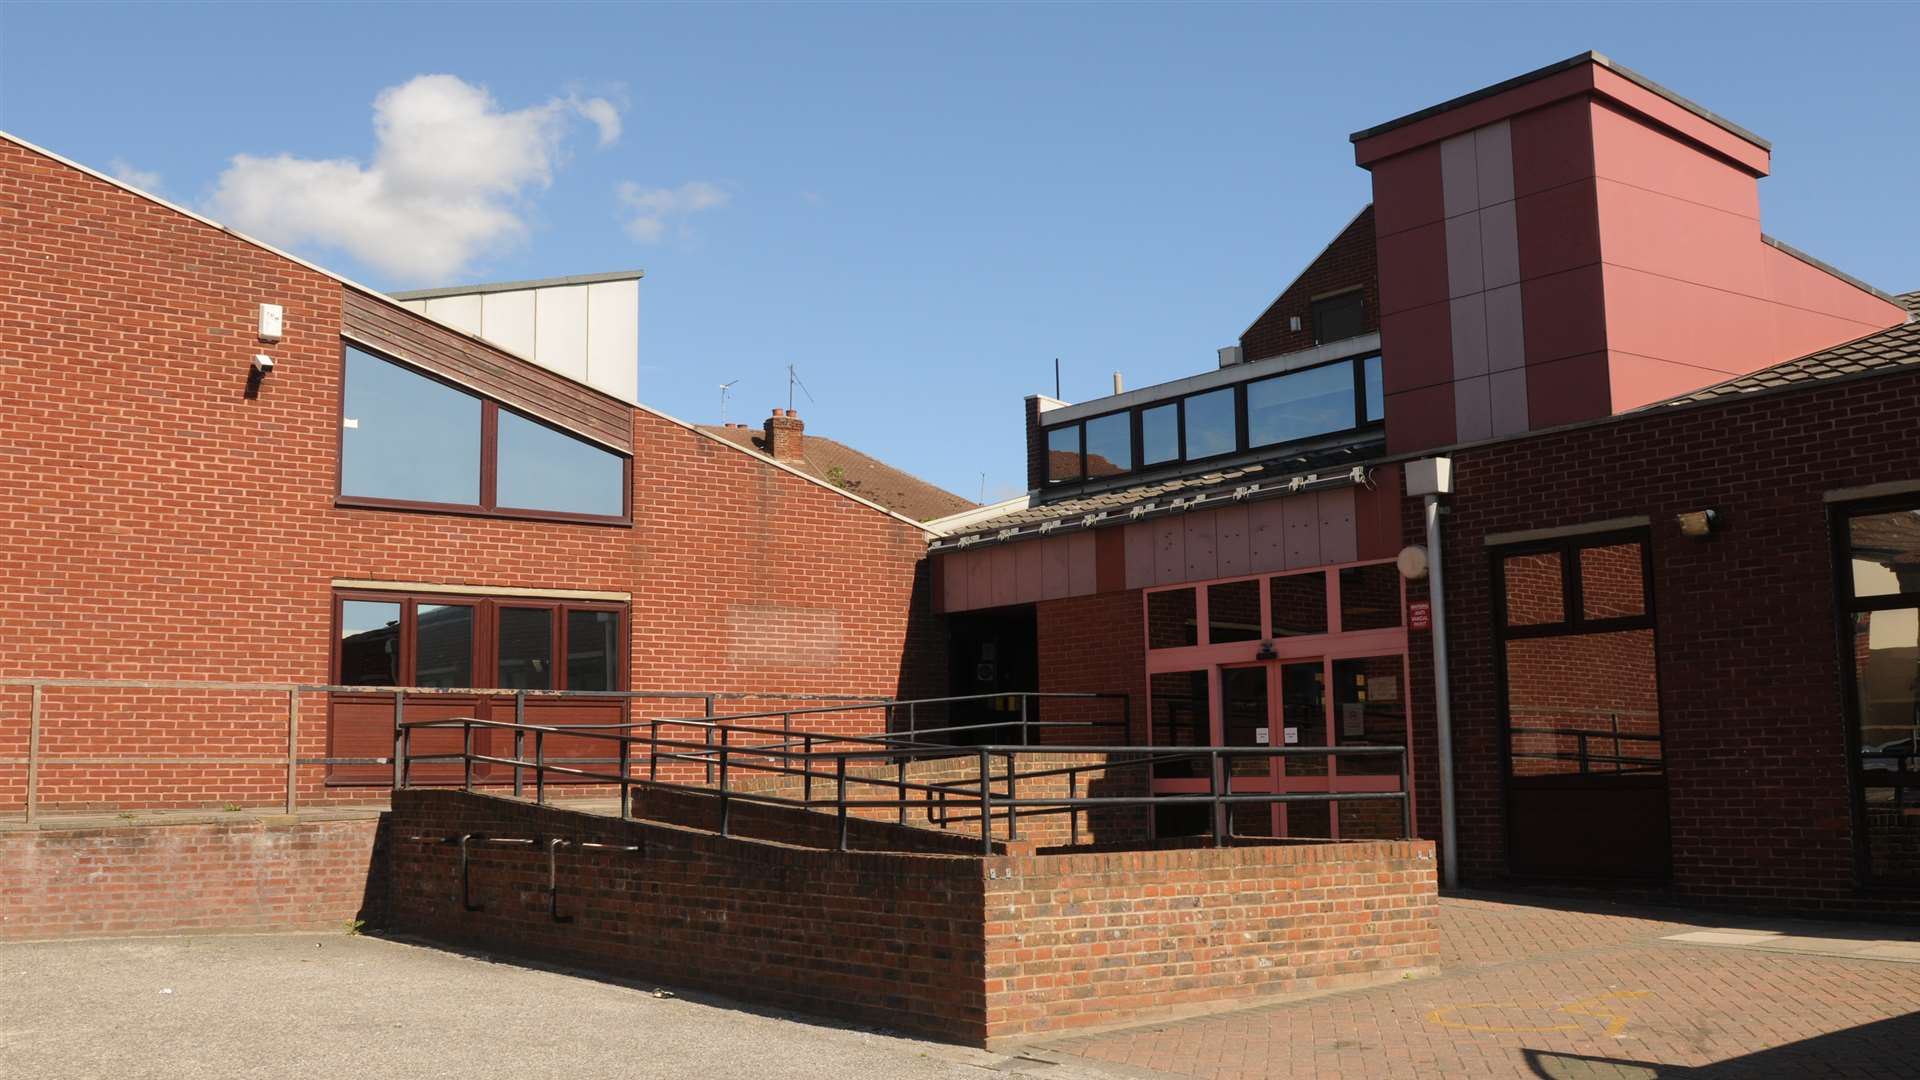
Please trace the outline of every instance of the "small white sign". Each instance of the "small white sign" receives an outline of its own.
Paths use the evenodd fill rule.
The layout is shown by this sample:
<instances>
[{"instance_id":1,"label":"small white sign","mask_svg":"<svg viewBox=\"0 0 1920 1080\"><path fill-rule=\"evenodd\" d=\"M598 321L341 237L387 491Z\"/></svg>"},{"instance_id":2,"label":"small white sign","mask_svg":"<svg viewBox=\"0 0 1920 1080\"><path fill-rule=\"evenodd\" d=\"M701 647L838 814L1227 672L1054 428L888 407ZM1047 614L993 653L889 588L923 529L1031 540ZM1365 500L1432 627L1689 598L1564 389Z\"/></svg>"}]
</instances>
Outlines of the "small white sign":
<instances>
[{"instance_id":1,"label":"small white sign","mask_svg":"<svg viewBox=\"0 0 1920 1080\"><path fill-rule=\"evenodd\" d=\"M1255 741L1257 745L1266 745L1270 744L1270 729L1267 727L1259 727L1255 729Z\"/></svg>"},{"instance_id":2,"label":"small white sign","mask_svg":"<svg viewBox=\"0 0 1920 1080\"><path fill-rule=\"evenodd\" d=\"M358 418L348 417L344 417L342 421L343 428L348 429L358 429L359 423Z\"/></svg>"},{"instance_id":3,"label":"small white sign","mask_svg":"<svg viewBox=\"0 0 1920 1080\"><path fill-rule=\"evenodd\" d=\"M1290 726L1284 728L1284 740L1286 745L1297 745L1300 740L1300 728Z\"/></svg>"}]
</instances>

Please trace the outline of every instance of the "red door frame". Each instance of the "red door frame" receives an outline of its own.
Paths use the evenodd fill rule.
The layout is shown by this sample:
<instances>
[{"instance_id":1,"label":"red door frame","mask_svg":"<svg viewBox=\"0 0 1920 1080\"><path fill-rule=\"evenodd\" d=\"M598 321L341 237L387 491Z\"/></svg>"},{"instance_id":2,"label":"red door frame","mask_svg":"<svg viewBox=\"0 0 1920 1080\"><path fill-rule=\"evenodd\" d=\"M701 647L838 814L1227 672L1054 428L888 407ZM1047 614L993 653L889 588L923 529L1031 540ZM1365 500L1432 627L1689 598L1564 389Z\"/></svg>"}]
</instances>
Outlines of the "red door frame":
<instances>
[{"instance_id":1,"label":"red door frame","mask_svg":"<svg viewBox=\"0 0 1920 1080\"><path fill-rule=\"evenodd\" d=\"M1317 660L1322 670L1324 745L1338 745L1334 732L1335 688L1332 665L1341 660L1396 656L1400 659L1401 706L1405 727L1403 746L1412 746L1411 718L1414 712L1405 613L1405 584L1394 571L1399 588L1399 626L1346 632L1341 625L1339 570L1361 566L1394 566L1393 561L1367 560L1253 575L1240 575L1142 589L1142 631L1147 637L1144 696L1148 715L1146 743L1152 743L1152 676L1159 673L1208 672L1209 745L1219 746L1224 735L1222 670L1259 664L1267 665L1268 728L1277 736L1272 719L1283 716L1281 669L1288 665ZM1221 643L1209 643L1208 587L1246 580L1259 581L1260 628L1271 631L1272 623L1270 578L1324 574L1328 633ZM1278 756L1264 785L1258 776L1231 779L1228 789L1235 792L1359 792L1396 790L1400 781L1396 775L1340 775L1336 757L1329 755L1325 774L1288 777ZM1151 646L1150 595L1181 589L1193 589L1197 645L1155 649ZM1155 778L1150 782L1156 792L1201 793L1210 789L1206 778ZM1275 803L1273 818L1276 835L1286 835L1286 804ZM1410 754L1406 769L1410 815L1414 769ZM1339 813L1329 812L1330 834L1339 838Z\"/></svg>"}]
</instances>

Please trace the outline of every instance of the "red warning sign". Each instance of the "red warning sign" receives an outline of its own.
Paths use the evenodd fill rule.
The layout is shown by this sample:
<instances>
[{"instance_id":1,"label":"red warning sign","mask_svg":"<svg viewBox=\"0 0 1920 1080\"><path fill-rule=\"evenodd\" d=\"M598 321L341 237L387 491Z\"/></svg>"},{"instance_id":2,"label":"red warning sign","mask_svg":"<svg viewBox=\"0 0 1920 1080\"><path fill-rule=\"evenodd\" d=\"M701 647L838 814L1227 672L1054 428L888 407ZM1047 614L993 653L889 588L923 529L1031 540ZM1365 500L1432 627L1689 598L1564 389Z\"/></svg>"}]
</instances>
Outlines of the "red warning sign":
<instances>
[{"instance_id":1,"label":"red warning sign","mask_svg":"<svg viewBox=\"0 0 1920 1080\"><path fill-rule=\"evenodd\" d=\"M1432 625L1431 606L1429 601L1409 601L1408 622L1409 628L1413 630L1430 630Z\"/></svg>"}]
</instances>

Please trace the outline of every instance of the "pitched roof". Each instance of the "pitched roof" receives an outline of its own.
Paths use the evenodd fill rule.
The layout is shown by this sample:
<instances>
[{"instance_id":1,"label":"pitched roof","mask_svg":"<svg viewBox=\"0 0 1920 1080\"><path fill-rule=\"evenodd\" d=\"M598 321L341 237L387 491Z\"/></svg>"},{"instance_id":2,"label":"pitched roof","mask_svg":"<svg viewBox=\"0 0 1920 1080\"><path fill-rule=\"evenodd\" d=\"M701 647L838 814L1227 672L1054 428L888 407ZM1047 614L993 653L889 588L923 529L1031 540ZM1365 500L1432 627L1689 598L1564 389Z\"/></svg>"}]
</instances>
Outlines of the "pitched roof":
<instances>
[{"instance_id":1,"label":"pitched roof","mask_svg":"<svg viewBox=\"0 0 1920 1080\"><path fill-rule=\"evenodd\" d=\"M1379 456L1380 441L1354 445L1334 446L1304 452L1296 448L1284 455L1233 465L1195 475L1183 475L1112 488L1085 495L1053 499L971 524L936 543L935 547L970 546L973 542L1024 539L1063 529L1094 528L1215 505L1224 502L1279 496L1300 490L1355 483L1354 469Z\"/></svg>"},{"instance_id":2,"label":"pitched roof","mask_svg":"<svg viewBox=\"0 0 1920 1080\"><path fill-rule=\"evenodd\" d=\"M1880 373L1908 367L1920 368L1920 290L1892 298L1910 312L1906 323L1657 403L1642 407L1643 411L1733 398L1752 393L1783 389L1819 381Z\"/></svg>"},{"instance_id":3,"label":"pitched roof","mask_svg":"<svg viewBox=\"0 0 1920 1080\"><path fill-rule=\"evenodd\" d=\"M909 474L835 440L807 432L802 445L803 459L786 463L818 479L919 523L974 508L977 504ZM702 432L746 448L767 453L763 430L745 426L699 425Z\"/></svg>"}]
</instances>

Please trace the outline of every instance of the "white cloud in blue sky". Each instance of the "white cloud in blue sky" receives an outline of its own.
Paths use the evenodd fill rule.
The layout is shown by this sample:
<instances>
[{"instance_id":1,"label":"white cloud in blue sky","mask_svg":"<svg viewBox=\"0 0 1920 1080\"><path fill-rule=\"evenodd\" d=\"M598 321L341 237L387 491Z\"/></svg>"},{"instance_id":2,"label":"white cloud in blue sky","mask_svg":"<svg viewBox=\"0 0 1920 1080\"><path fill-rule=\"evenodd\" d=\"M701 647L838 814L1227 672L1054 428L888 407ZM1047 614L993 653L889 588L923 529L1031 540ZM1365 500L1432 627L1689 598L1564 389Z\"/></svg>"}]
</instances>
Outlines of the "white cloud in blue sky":
<instances>
[{"instance_id":1,"label":"white cloud in blue sky","mask_svg":"<svg viewBox=\"0 0 1920 1080\"><path fill-rule=\"evenodd\" d=\"M158 194L162 184L162 176L157 172L141 169L116 156L109 164L109 173L118 180L152 194Z\"/></svg>"},{"instance_id":2,"label":"white cloud in blue sky","mask_svg":"<svg viewBox=\"0 0 1920 1080\"><path fill-rule=\"evenodd\" d=\"M207 207L214 216L239 229L280 245L332 247L387 275L414 283L447 284L479 257L524 238L526 201L549 185L564 160L564 144L579 119L594 125L602 148L619 140L622 124L618 107L605 98L558 97L516 110L503 109L486 89L449 74L421 75L379 93L373 105L374 156L365 164L351 158L307 159L284 153L272 157L236 154L217 182Z\"/></svg>"},{"instance_id":3,"label":"white cloud in blue sky","mask_svg":"<svg viewBox=\"0 0 1920 1080\"><path fill-rule=\"evenodd\" d=\"M688 181L676 188L644 188L630 181L620 184L616 192L627 217L624 227L629 236L643 243L654 243L663 239L670 225L681 222L688 215L725 206L731 199L731 193L720 185L706 181Z\"/></svg>"}]
</instances>

